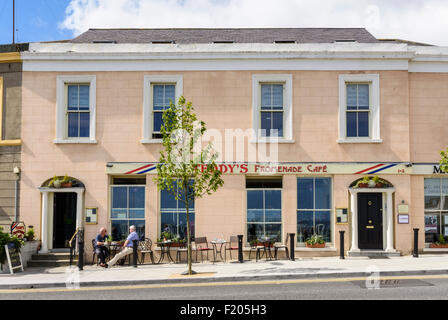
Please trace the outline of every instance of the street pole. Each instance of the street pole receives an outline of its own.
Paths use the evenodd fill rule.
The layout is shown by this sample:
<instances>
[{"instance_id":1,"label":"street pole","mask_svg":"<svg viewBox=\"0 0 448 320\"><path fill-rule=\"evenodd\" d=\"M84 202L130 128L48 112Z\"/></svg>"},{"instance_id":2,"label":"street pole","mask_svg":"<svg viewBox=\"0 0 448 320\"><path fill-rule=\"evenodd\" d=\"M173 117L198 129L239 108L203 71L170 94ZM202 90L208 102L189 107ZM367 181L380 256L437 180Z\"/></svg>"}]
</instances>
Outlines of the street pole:
<instances>
[{"instance_id":1,"label":"street pole","mask_svg":"<svg viewBox=\"0 0 448 320\"><path fill-rule=\"evenodd\" d=\"M12 44L15 44L15 0L13 0L13 39Z\"/></svg>"}]
</instances>

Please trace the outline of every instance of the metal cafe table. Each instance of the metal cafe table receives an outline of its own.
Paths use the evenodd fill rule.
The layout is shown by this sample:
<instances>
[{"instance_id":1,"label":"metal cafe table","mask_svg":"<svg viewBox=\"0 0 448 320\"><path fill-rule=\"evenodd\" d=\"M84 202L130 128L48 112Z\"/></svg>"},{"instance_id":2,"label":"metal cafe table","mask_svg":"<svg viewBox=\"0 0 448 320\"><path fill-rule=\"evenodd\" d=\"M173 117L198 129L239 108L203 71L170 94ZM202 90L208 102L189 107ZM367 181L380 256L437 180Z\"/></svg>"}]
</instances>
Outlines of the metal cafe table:
<instances>
[{"instance_id":1,"label":"metal cafe table","mask_svg":"<svg viewBox=\"0 0 448 320\"><path fill-rule=\"evenodd\" d=\"M262 247L263 253L266 257L266 260L271 260L273 259L271 249L271 247L274 241L267 237L262 237L257 240L258 242ZM260 257L259 257L260 259L262 258Z\"/></svg>"},{"instance_id":2,"label":"metal cafe table","mask_svg":"<svg viewBox=\"0 0 448 320\"><path fill-rule=\"evenodd\" d=\"M222 239L214 239L216 240L212 240L211 242L213 246L213 251L214 261L212 262L217 262L217 259L218 253L222 261L226 262L225 261L225 257L224 255L224 259L222 255L223 249L223 247L228 243L226 240Z\"/></svg>"},{"instance_id":3,"label":"metal cafe table","mask_svg":"<svg viewBox=\"0 0 448 320\"><path fill-rule=\"evenodd\" d=\"M160 264L163 260L165 256L168 258L168 262L170 263L171 262L175 263L174 260L171 255L170 251L172 246L173 246L173 242L168 240L168 241L157 242L156 244L160 247L160 257L157 263L158 264Z\"/></svg>"}]
</instances>

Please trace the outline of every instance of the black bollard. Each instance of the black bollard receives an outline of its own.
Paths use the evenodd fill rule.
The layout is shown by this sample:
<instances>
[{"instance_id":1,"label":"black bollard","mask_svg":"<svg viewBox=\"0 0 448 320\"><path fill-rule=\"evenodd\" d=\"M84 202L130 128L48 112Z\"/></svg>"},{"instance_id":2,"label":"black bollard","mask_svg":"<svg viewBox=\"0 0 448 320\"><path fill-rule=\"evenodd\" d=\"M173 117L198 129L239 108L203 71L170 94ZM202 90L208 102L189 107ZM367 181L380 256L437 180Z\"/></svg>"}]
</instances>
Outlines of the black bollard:
<instances>
[{"instance_id":1,"label":"black bollard","mask_svg":"<svg viewBox=\"0 0 448 320\"><path fill-rule=\"evenodd\" d=\"M345 259L344 244L344 237L345 231L339 231L340 235L340 259Z\"/></svg>"},{"instance_id":2,"label":"black bollard","mask_svg":"<svg viewBox=\"0 0 448 320\"><path fill-rule=\"evenodd\" d=\"M291 261L295 261L295 233L291 233L289 234L290 240L290 259Z\"/></svg>"},{"instance_id":3,"label":"black bollard","mask_svg":"<svg viewBox=\"0 0 448 320\"><path fill-rule=\"evenodd\" d=\"M418 235L419 229L417 228L412 229L414 230L414 242L413 257L417 258L419 257L418 250Z\"/></svg>"},{"instance_id":4,"label":"black bollard","mask_svg":"<svg viewBox=\"0 0 448 320\"><path fill-rule=\"evenodd\" d=\"M78 231L78 236L77 234L78 240L79 251L78 258L78 267L81 272L83 270L84 262L84 229L83 231L82 229Z\"/></svg>"},{"instance_id":5,"label":"black bollard","mask_svg":"<svg viewBox=\"0 0 448 320\"><path fill-rule=\"evenodd\" d=\"M138 256L138 240L133 240L133 267L136 268L137 268Z\"/></svg>"},{"instance_id":6,"label":"black bollard","mask_svg":"<svg viewBox=\"0 0 448 320\"><path fill-rule=\"evenodd\" d=\"M243 255L243 235L238 235L238 259L239 263L243 263L244 262Z\"/></svg>"}]
</instances>

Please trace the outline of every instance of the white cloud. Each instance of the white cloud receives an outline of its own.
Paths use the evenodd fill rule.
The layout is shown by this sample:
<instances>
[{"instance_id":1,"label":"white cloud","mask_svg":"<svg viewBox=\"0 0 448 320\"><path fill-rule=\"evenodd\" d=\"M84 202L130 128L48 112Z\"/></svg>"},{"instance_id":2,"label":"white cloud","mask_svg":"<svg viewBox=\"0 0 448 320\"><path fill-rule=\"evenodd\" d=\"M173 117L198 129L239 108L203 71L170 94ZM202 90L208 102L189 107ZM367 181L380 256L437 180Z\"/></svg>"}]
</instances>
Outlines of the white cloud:
<instances>
[{"instance_id":1,"label":"white cloud","mask_svg":"<svg viewBox=\"0 0 448 320\"><path fill-rule=\"evenodd\" d=\"M377 38L397 38L448 46L448 0L412 0L404 1L382 0L321 0L317 1L299 0L111 0L71 0L67 10L65 19L61 24L61 28L71 30L75 36L91 28L142 28L197 27L365 27Z\"/></svg>"}]
</instances>

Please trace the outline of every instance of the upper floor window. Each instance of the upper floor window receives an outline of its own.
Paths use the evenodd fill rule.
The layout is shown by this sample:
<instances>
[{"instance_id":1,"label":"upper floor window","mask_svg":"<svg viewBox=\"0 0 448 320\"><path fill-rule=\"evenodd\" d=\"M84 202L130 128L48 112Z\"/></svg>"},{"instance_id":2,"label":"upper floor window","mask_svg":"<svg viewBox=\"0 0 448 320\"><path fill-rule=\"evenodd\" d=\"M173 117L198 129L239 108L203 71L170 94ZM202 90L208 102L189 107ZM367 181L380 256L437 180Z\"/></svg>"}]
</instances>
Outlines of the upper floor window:
<instances>
[{"instance_id":1,"label":"upper floor window","mask_svg":"<svg viewBox=\"0 0 448 320\"><path fill-rule=\"evenodd\" d=\"M179 75L166 75L162 76L144 76L144 99L143 122L143 134L142 143L161 143L162 136L160 132L163 124L163 112L170 107L171 101L176 104L183 91L183 77Z\"/></svg>"},{"instance_id":2,"label":"upper floor window","mask_svg":"<svg viewBox=\"0 0 448 320\"><path fill-rule=\"evenodd\" d=\"M380 138L380 121L379 98L379 75L365 75L340 75L339 96L339 143L379 143L383 141Z\"/></svg>"},{"instance_id":3,"label":"upper floor window","mask_svg":"<svg viewBox=\"0 0 448 320\"><path fill-rule=\"evenodd\" d=\"M255 131L255 142L292 142L292 75L253 75L253 128Z\"/></svg>"},{"instance_id":4,"label":"upper floor window","mask_svg":"<svg viewBox=\"0 0 448 320\"><path fill-rule=\"evenodd\" d=\"M153 139L161 139L162 137L160 132L163 124L163 112L170 108L170 104L175 102L175 84L155 84L152 86L153 96L153 131L152 135Z\"/></svg>"},{"instance_id":5,"label":"upper floor window","mask_svg":"<svg viewBox=\"0 0 448 320\"><path fill-rule=\"evenodd\" d=\"M90 135L90 93L89 95L90 88L89 84L70 84L66 85L67 93L67 138L88 138Z\"/></svg>"},{"instance_id":6,"label":"upper floor window","mask_svg":"<svg viewBox=\"0 0 448 320\"><path fill-rule=\"evenodd\" d=\"M96 76L57 76L57 102L56 135L55 143L96 143L95 136L96 80Z\"/></svg>"}]
</instances>

